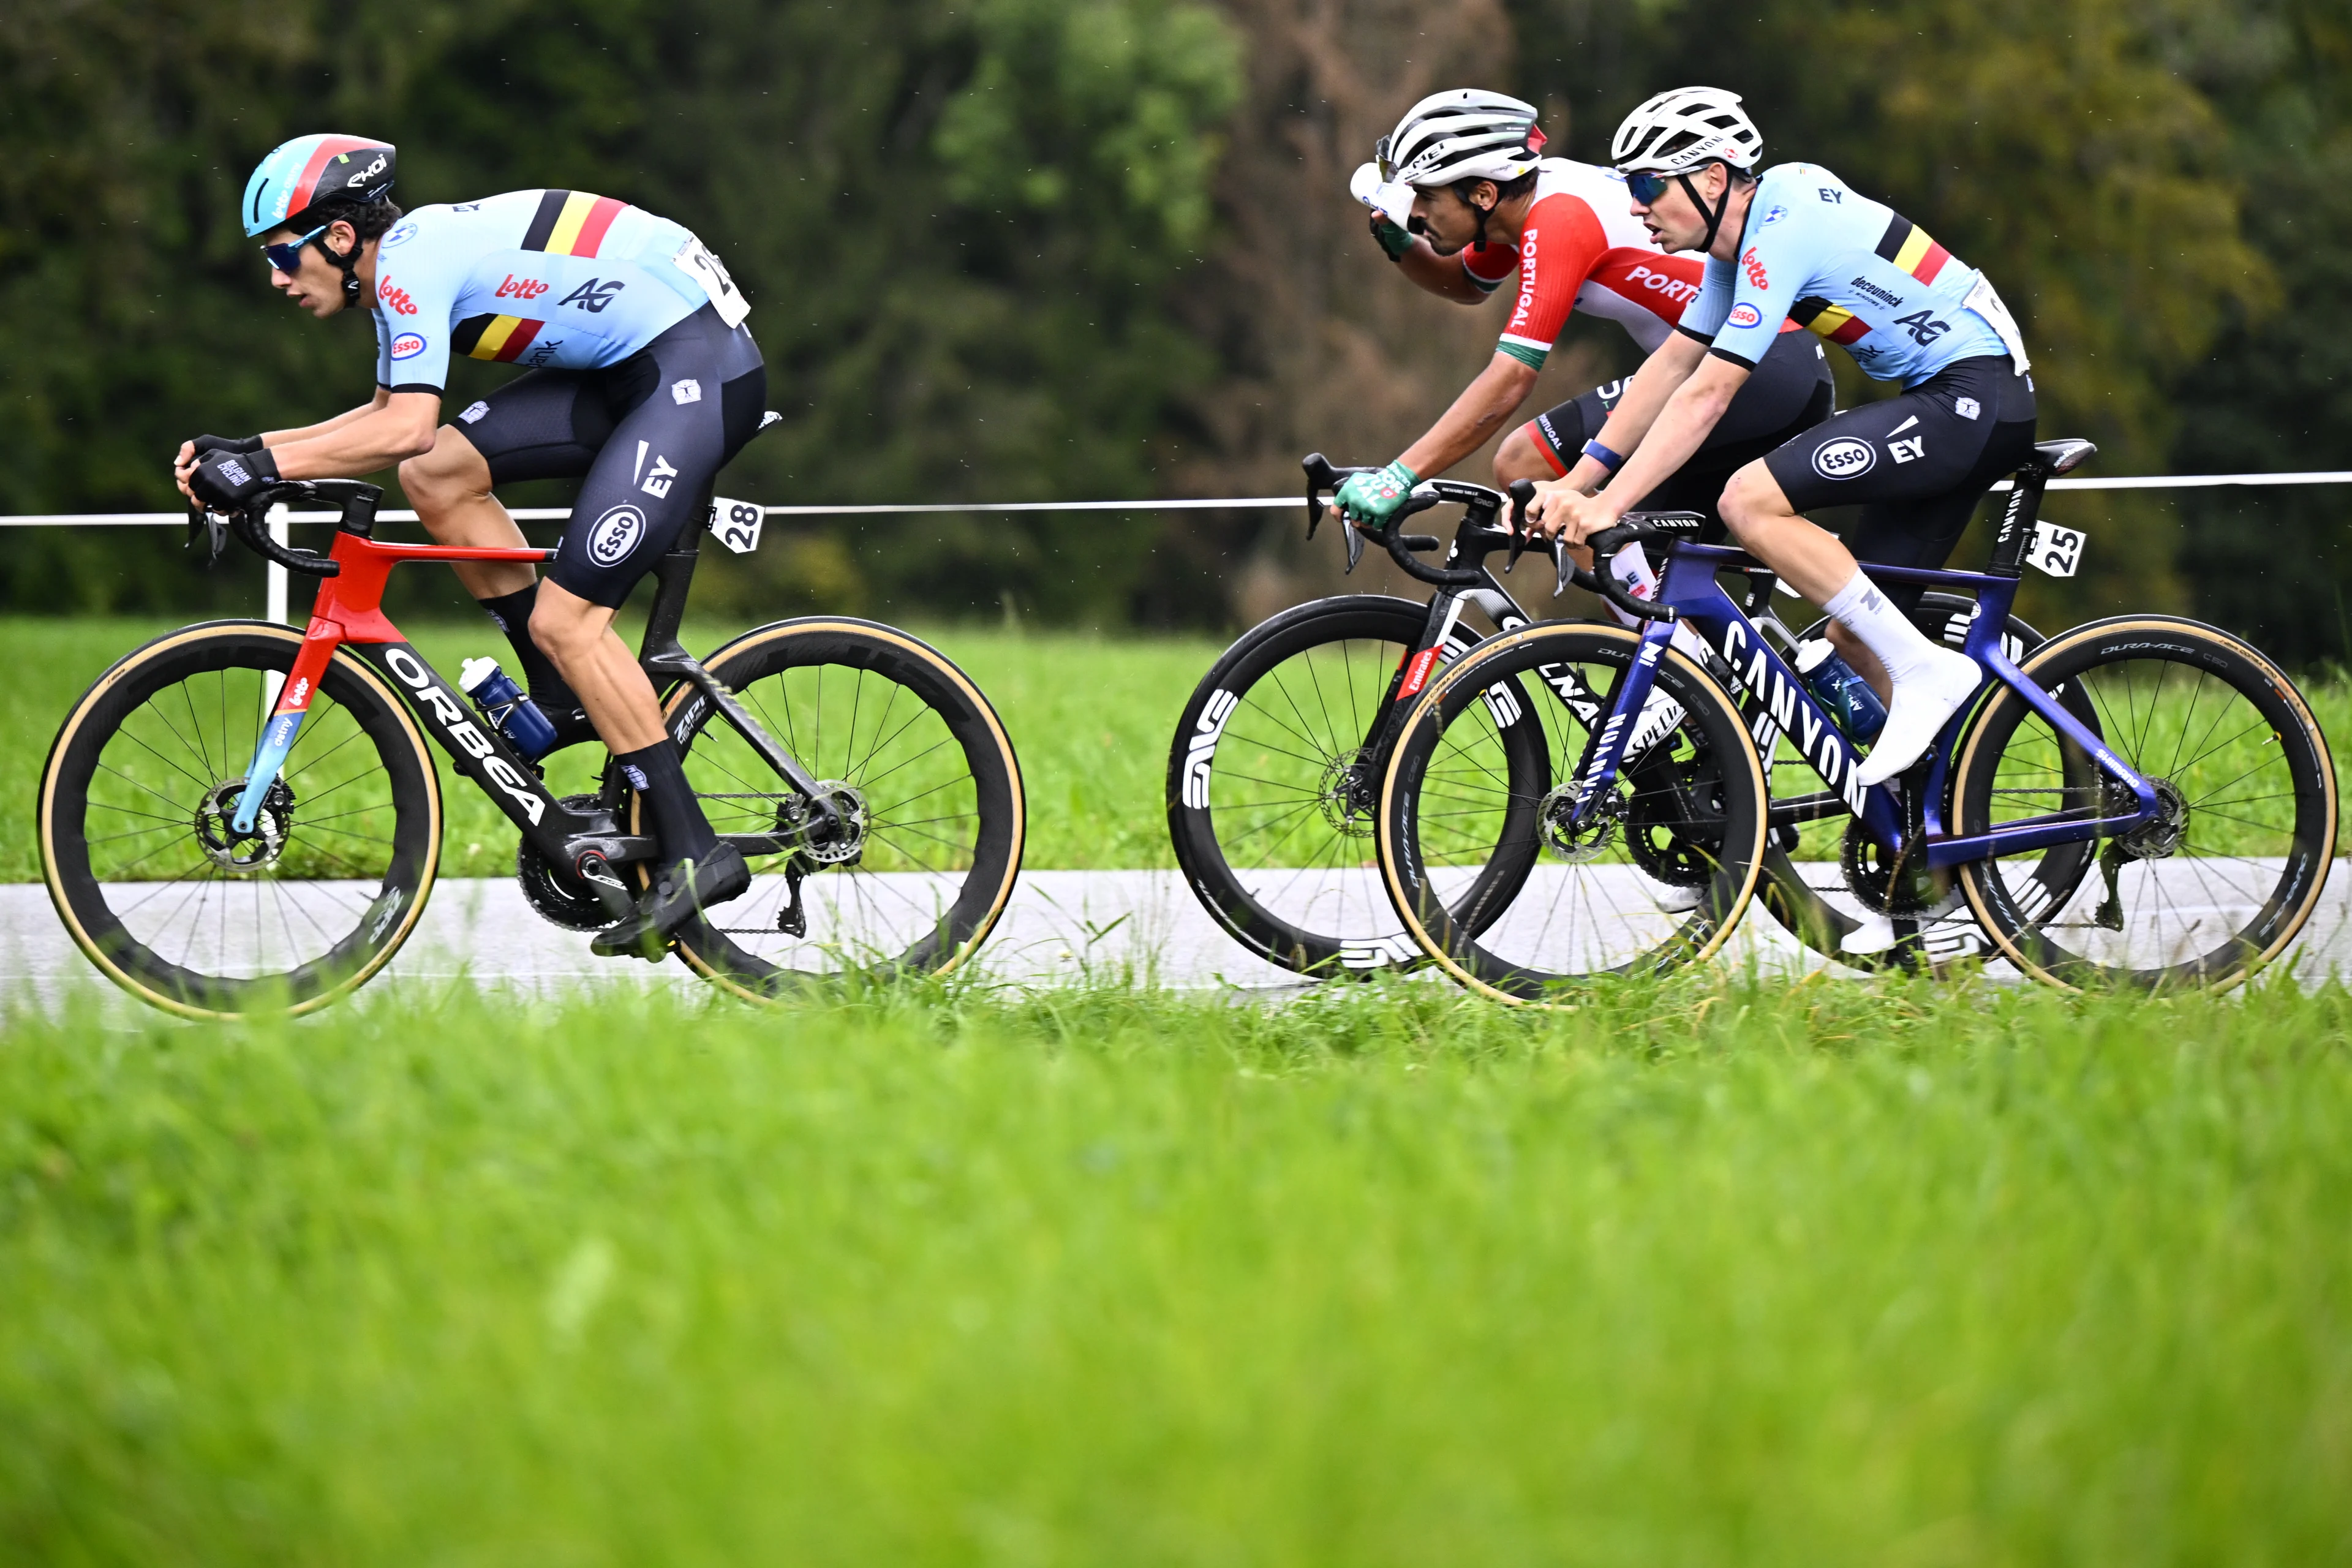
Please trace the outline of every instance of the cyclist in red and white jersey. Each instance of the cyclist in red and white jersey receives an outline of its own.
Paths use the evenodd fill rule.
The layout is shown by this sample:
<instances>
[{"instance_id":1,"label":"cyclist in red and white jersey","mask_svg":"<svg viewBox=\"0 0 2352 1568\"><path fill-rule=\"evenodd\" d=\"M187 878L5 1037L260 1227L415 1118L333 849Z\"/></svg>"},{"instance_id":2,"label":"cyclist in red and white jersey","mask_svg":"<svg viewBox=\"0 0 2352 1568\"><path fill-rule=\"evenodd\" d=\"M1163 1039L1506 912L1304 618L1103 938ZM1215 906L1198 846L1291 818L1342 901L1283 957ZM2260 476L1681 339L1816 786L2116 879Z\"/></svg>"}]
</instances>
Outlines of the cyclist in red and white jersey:
<instances>
[{"instance_id":1,"label":"cyclist in red and white jersey","mask_svg":"<svg viewBox=\"0 0 2352 1568\"><path fill-rule=\"evenodd\" d=\"M1619 322L1646 354L1666 340L1704 282L1703 263L1663 252L1631 210L1622 178L1612 170L1540 154L1546 141L1532 106L1496 92L1456 89L1417 102L1353 179L1354 195L1372 209L1371 232L1391 259L1420 288L1466 304L1482 304L1517 276L1509 316L1489 364L1427 432L1379 474L1354 476L1338 494L1347 510L1375 524L1393 514L1420 478L1445 470L1474 451L1521 407L1570 315L1578 309ZM1646 499L1650 509L1712 512L1726 479L1739 467L1829 416L1835 404L1826 360L1810 334L1793 331L1779 338L1706 446ZM1495 482L1569 478L1581 489L1596 489L1622 461L1593 440L1625 384L1606 383L1541 414L1507 436L1495 459Z\"/></svg>"}]
</instances>

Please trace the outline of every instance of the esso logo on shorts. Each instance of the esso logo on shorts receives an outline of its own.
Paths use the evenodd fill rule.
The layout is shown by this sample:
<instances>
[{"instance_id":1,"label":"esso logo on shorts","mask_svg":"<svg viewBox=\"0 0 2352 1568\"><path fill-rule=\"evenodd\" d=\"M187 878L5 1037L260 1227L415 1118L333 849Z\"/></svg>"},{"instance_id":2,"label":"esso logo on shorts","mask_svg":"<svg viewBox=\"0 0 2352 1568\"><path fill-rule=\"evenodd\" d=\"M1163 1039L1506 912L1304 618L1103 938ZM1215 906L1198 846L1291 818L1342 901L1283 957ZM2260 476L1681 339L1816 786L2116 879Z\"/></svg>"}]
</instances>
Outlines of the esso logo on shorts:
<instances>
[{"instance_id":1,"label":"esso logo on shorts","mask_svg":"<svg viewBox=\"0 0 2352 1568\"><path fill-rule=\"evenodd\" d=\"M424 353L427 343L420 334L404 333L394 338L391 346L391 358L396 362L415 357Z\"/></svg>"},{"instance_id":2,"label":"esso logo on shorts","mask_svg":"<svg viewBox=\"0 0 2352 1568\"><path fill-rule=\"evenodd\" d=\"M1727 325L1735 328L1753 327L1761 321L1760 312L1752 303L1743 302L1733 307L1727 319Z\"/></svg>"},{"instance_id":3,"label":"esso logo on shorts","mask_svg":"<svg viewBox=\"0 0 2352 1568\"><path fill-rule=\"evenodd\" d=\"M1822 477L1835 480L1846 480L1864 475L1875 466L1876 451L1868 443L1853 437L1842 437L1823 444L1812 456L1812 468Z\"/></svg>"},{"instance_id":4,"label":"esso logo on shorts","mask_svg":"<svg viewBox=\"0 0 2352 1568\"><path fill-rule=\"evenodd\" d=\"M592 526L587 536L586 548L590 560L598 566L612 567L627 558L640 542L646 531L646 519L635 506L625 503L612 508L600 516Z\"/></svg>"}]
</instances>

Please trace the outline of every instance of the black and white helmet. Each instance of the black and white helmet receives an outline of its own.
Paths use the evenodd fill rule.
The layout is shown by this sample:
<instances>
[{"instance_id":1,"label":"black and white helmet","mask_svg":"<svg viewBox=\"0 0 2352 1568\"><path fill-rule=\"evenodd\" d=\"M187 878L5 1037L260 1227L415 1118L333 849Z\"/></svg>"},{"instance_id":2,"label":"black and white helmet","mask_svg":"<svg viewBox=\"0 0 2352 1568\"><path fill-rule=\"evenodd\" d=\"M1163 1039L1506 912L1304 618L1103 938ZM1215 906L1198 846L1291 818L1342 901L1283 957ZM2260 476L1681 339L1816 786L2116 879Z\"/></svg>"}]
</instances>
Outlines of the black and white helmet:
<instances>
[{"instance_id":1,"label":"black and white helmet","mask_svg":"<svg viewBox=\"0 0 2352 1568\"><path fill-rule=\"evenodd\" d=\"M1446 186L1462 180L1486 179L1504 184L1536 169L1545 137L1536 126L1538 110L1530 104L1497 92L1465 88L1434 94L1413 105L1375 149L1379 167L1387 183L1420 187Z\"/></svg>"},{"instance_id":2,"label":"black and white helmet","mask_svg":"<svg viewBox=\"0 0 2352 1568\"><path fill-rule=\"evenodd\" d=\"M1741 107L1741 96L1724 89L1704 87L1687 87L1659 93L1635 109L1618 127L1612 144L1612 161L1620 173L1685 174L1718 160L1740 171L1752 171L1763 149L1759 132Z\"/></svg>"}]
</instances>

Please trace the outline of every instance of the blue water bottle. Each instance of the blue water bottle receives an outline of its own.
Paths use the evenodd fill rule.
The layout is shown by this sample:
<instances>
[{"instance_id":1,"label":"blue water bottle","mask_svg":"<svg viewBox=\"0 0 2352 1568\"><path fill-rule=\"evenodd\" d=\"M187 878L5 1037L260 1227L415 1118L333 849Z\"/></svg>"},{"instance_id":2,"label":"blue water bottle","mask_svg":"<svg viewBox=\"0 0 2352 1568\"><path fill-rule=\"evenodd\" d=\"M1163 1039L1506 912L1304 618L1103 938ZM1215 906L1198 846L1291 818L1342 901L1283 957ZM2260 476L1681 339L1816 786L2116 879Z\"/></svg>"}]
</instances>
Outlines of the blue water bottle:
<instances>
[{"instance_id":1,"label":"blue water bottle","mask_svg":"<svg viewBox=\"0 0 2352 1568\"><path fill-rule=\"evenodd\" d=\"M535 762L552 749L558 735L551 721L502 669L495 658L483 658L466 660L461 669L459 687L526 760Z\"/></svg>"},{"instance_id":2,"label":"blue water bottle","mask_svg":"<svg viewBox=\"0 0 2352 1568\"><path fill-rule=\"evenodd\" d=\"M1813 639L1799 646L1795 664L1808 689L1848 738L1864 745L1874 742L1883 731L1886 715L1883 703L1866 681L1843 660L1827 639Z\"/></svg>"}]
</instances>

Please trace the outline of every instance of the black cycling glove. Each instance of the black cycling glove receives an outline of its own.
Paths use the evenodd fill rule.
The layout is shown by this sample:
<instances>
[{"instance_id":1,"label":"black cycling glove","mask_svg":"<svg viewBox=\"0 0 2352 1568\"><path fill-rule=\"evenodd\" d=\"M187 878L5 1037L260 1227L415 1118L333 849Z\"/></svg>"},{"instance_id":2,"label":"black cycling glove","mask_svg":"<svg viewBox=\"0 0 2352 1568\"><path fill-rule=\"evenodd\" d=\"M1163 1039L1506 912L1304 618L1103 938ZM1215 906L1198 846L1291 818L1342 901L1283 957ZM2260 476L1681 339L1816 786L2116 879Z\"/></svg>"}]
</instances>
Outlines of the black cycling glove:
<instances>
[{"instance_id":1,"label":"black cycling glove","mask_svg":"<svg viewBox=\"0 0 2352 1568\"><path fill-rule=\"evenodd\" d=\"M198 500L210 508L224 512L244 510L264 489L280 479L275 460L266 448L247 452L217 450L204 458L189 477L189 487Z\"/></svg>"},{"instance_id":2,"label":"black cycling glove","mask_svg":"<svg viewBox=\"0 0 2352 1568\"><path fill-rule=\"evenodd\" d=\"M194 437L192 444L194 456L200 460L214 452L247 453L264 449L264 437L258 435L246 437L226 437L209 435L201 435Z\"/></svg>"}]
</instances>

